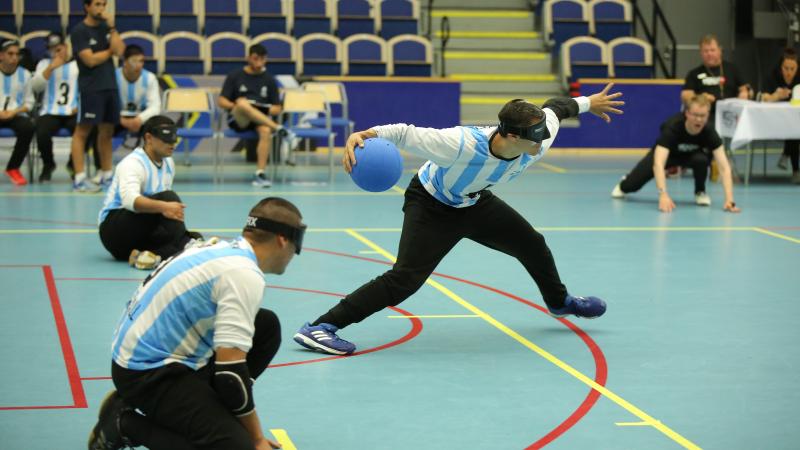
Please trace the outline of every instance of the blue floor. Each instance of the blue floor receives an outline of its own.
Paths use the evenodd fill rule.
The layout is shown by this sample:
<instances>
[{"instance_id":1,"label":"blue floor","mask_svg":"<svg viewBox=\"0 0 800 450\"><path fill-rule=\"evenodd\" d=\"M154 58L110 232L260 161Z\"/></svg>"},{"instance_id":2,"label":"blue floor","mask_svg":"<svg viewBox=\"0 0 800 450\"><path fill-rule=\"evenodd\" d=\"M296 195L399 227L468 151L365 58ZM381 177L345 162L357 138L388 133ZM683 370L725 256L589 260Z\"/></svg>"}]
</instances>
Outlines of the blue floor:
<instances>
[{"instance_id":1,"label":"blue floor","mask_svg":"<svg viewBox=\"0 0 800 450\"><path fill-rule=\"evenodd\" d=\"M304 251L282 276L268 275L264 306L277 312L283 324L283 344L272 366L254 387L263 426L291 449L514 449L546 447L556 449L796 449L800 436L792 418L798 401L798 271L800 260L800 187L788 184L788 174L770 171L769 178L755 177L750 187L734 186L741 214L723 213L721 185L709 184L712 207L694 206L691 176L667 181L678 208L671 214L659 213L653 184L621 201L608 196L616 181L635 164L639 155L554 152L512 183L492 190L521 212L547 238L565 283L574 295L597 295L608 300L608 314L597 320L558 320L546 315L536 286L517 261L468 241L460 243L421 290L394 310L386 310L341 332L366 352L346 358L330 358L303 350L290 340L301 323L315 319L343 296L384 271L397 250L403 190L417 163L408 157L406 173L396 189L376 195L358 190L341 170L329 186L326 168L295 168L270 190L255 190L247 180L249 169L228 168L225 184L211 185L208 168L180 166L175 188L186 204L186 224L208 235L236 236L250 207L265 195L282 195L297 204L309 226ZM110 338L122 308L145 273L113 261L99 243L95 223L103 196L71 194L65 177L51 184L16 188L0 184L1 303L0 349L0 449L83 449L101 398L109 390Z\"/></svg>"}]
</instances>

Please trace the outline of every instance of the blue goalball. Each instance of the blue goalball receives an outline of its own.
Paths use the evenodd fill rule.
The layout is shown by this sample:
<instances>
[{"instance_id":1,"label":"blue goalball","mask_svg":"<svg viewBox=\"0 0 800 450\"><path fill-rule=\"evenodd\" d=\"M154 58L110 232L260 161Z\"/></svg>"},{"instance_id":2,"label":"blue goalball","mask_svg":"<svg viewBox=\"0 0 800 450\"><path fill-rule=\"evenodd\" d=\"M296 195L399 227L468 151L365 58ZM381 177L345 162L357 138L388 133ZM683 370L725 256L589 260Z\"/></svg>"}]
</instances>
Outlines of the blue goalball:
<instances>
[{"instance_id":1,"label":"blue goalball","mask_svg":"<svg viewBox=\"0 0 800 450\"><path fill-rule=\"evenodd\" d=\"M364 147L356 147L354 150L356 161L350 174L355 184L366 191L375 192L383 192L395 185L402 175L403 162L399 151L393 143L385 139L379 138L369 138L364 141Z\"/></svg>"}]
</instances>

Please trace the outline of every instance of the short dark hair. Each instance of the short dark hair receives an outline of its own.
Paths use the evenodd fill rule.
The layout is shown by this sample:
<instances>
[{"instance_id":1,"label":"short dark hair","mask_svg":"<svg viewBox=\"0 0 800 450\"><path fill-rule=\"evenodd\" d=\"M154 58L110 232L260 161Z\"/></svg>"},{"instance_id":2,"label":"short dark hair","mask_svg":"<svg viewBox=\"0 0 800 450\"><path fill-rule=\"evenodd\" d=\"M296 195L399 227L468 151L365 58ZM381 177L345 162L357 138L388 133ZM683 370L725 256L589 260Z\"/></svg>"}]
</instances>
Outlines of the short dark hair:
<instances>
[{"instance_id":1,"label":"short dark hair","mask_svg":"<svg viewBox=\"0 0 800 450\"><path fill-rule=\"evenodd\" d=\"M93 0L84 0L83 2L85 6L88 6L92 4Z\"/></svg>"},{"instance_id":2,"label":"short dark hair","mask_svg":"<svg viewBox=\"0 0 800 450\"><path fill-rule=\"evenodd\" d=\"M788 59L789 60L798 61L798 55L795 49L788 47L783 50L781 62Z\"/></svg>"},{"instance_id":3,"label":"short dark hair","mask_svg":"<svg viewBox=\"0 0 800 450\"><path fill-rule=\"evenodd\" d=\"M144 52L141 46L134 44L128 44L125 48L123 55L123 60L127 60L129 57L140 55L144 55Z\"/></svg>"},{"instance_id":4,"label":"short dark hair","mask_svg":"<svg viewBox=\"0 0 800 450\"><path fill-rule=\"evenodd\" d=\"M266 48L262 45L260 44L256 44L249 47L248 56L255 54L262 57L266 57L268 53Z\"/></svg>"},{"instance_id":5,"label":"short dark hair","mask_svg":"<svg viewBox=\"0 0 800 450\"><path fill-rule=\"evenodd\" d=\"M504 105L498 114L499 121L509 127L522 128L526 128L535 123L537 123L545 117L544 111L537 106L523 99L513 99Z\"/></svg>"},{"instance_id":6,"label":"short dark hair","mask_svg":"<svg viewBox=\"0 0 800 450\"><path fill-rule=\"evenodd\" d=\"M302 215L299 210L294 204L287 200L279 197L267 197L258 202L249 212L249 216L264 218L289 225L293 227L298 227L301 223L302 219ZM275 233L259 229L245 227L242 234L259 243L267 242L274 238Z\"/></svg>"}]
</instances>

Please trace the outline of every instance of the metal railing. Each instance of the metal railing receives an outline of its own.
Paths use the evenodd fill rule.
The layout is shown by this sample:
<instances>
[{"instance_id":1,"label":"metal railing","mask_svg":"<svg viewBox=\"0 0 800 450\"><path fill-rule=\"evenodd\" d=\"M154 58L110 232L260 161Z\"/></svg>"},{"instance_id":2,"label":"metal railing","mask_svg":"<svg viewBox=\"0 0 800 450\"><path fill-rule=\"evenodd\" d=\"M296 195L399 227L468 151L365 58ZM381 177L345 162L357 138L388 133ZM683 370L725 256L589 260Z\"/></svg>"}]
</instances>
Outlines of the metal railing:
<instances>
[{"instance_id":1,"label":"metal railing","mask_svg":"<svg viewBox=\"0 0 800 450\"><path fill-rule=\"evenodd\" d=\"M666 78L675 78L677 70L677 42L666 18L657 0L652 0L652 9L651 24L649 28L637 0L632 0L634 10L633 25L633 34L636 35L637 25L641 25L642 29L647 40L652 46L654 56ZM662 54L658 46L659 22L670 40L667 46L668 54Z\"/></svg>"},{"instance_id":2,"label":"metal railing","mask_svg":"<svg viewBox=\"0 0 800 450\"><path fill-rule=\"evenodd\" d=\"M440 29L440 38L441 42L440 49L440 77L447 77L446 66L446 61L445 57L446 47L450 37L450 30L449 17L445 16L441 18Z\"/></svg>"}]
</instances>

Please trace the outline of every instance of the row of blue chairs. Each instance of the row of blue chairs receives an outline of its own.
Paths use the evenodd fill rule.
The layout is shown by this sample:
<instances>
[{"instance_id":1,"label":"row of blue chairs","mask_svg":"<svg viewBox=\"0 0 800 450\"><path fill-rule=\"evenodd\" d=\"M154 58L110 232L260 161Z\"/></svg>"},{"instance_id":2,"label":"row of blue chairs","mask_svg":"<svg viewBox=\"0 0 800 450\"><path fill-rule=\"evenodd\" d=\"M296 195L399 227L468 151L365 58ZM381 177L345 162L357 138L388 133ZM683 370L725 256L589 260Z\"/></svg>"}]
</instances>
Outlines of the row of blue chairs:
<instances>
[{"instance_id":1,"label":"row of blue chairs","mask_svg":"<svg viewBox=\"0 0 800 450\"><path fill-rule=\"evenodd\" d=\"M565 87L570 83L580 78L653 78L653 69L652 46L646 41L632 37L621 37L613 39L608 43L589 36L577 36L569 39L563 43L560 49L561 55L561 69L562 81Z\"/></svg>"},{"instance_id":2,"label":"row of blue chairs","mask_svg":"<svg viewBox=\"0 0 800 450\"><path fill-rule=\"evenodd\" d=\"M121 32L139 30L162 34L178 31L185 31L210 35L225 31L255 35L271 32L286 33L298 37L313 33L333 33L341 38L360 33L377 34L386 39L402 34L417 34L420 11L418 0L152 0L122 0L109 3L109 8L115 4L115 25ZM73 25L84 18L83 0L0 0L0 30L15 34L23 34L37 30L69 31Z\"/></svg>"},{"instance_id":3,"label":"row of blue chairs","mask_svg":"<svg viewBox=\"0 0 800 450\"><path fill-rule=\"evenodd\" d=\"M619 37L628 37L632 35L632 4L627 0L556 0L546 0L543 6L543 22L544 34L549 43L553 46L553 50L556 55L562 43L573 37L580 36L592 36L606 42Z\"/></svg>"},{"instance_id":4,"label":"row of blue chairs","mask_svg":"<svg viewBox=\"0 0 800 450\"><path fill-rule=\"evenodd\" d=\"M409 76L430 77L433 58L432 43L419 35L399 35L387 40L368 34L356 34L342 40L329 34L315 33L296 39L289 35L278 33L266 33L251 38L237 33L225 32L206 37L187 32L174 32L160 37L150 33L138 31L131 31L120 34L126 45L135 44L141 46L146 56L145 67L154 73L185 74L226 74L235 69L243 66L249 47L254 44L264 45L268 52L268 69L272 74L303 75ZM42 30L29 33L19 38L22 45L30 50L35 61L46 56L46 38L49 32ZM16 36L0 32L0 38L16 39Z\"/></svg>"}]
</instances>

